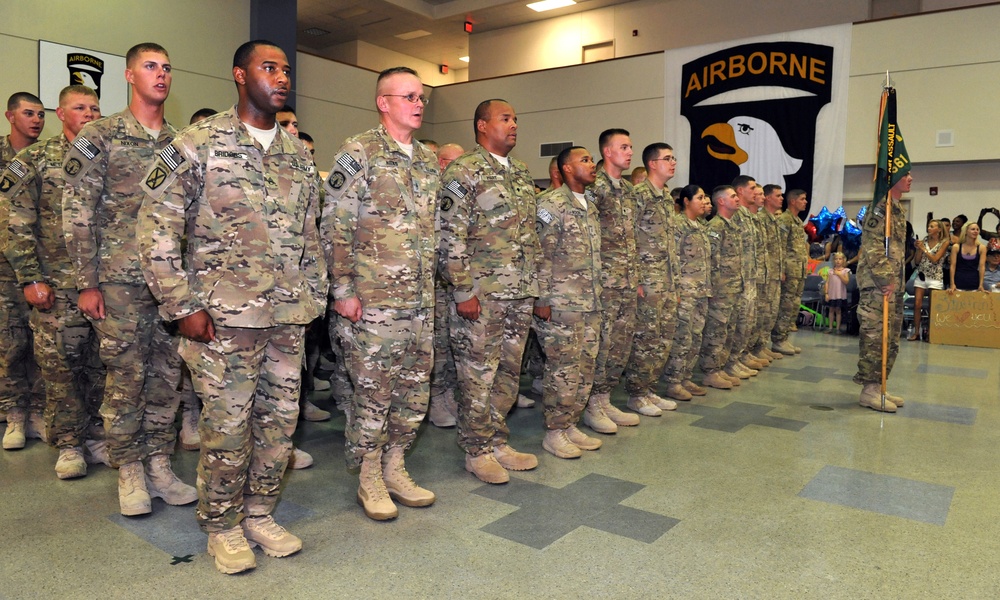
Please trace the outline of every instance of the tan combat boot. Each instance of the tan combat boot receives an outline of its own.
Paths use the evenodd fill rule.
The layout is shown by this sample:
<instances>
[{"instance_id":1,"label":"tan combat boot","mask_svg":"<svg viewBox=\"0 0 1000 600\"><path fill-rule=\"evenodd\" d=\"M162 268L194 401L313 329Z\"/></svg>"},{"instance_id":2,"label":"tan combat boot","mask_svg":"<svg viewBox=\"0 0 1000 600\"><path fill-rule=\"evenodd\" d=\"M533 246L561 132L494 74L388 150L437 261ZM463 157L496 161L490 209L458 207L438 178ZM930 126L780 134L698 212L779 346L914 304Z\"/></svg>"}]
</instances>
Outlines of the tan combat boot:
<instances>
[{"instance_id":1,"label":"tan combat boot","mask_svg":"<svg viewBox=\"0 0 1000 600\"><path fill-rule=\"evenodd\" d=\"M195 488L182 482L172 471L169 456L160 454L148 458L145 472L146 476L146 486L150 497L163 499L167 504L178 506L189 504L196 501L198 497Z\"/></svg>"},{"instance_id":2,"label":"tan combat boot","mask_svg":"<svg viewBox=\"0 0 1000 600\"><path fill-rule=\"evenodd\" d=\"M718 389L732 389L733 383L719 372L721 371L712 371L704 376L702 380L703 385Z\"/></svg>"},{"instance_id":3,"label":"tan combat boot","mask_svg":"<svg viewBox=\"0 0 1000 600\"><path fill-rule=\"evenodd\" d=\"M722 377L727 380L731 382L734 388L741 385L741 380L739 377L731 375L724 370L720 370L716 372Z\"/></svg>"},{"instance_id":4,"label":"tan combat boot","mask_svg":"<svg viewBox=\"0 0 1000 600\"><path fill-rule=\"evenodd\" d=\"M398 511L391 499L385 485L382 475L381 451L379 450L364 455L361 467L359 488L357 492L357 501L363 508L366 516L374 520L388 520L398 517Z\"/></svg>"},{"instance_id":5,"label":"tan combat boot","mask_svg":"<svg viewBox=\"0 0 1000 600\"><path fill-rule=\"evenodd\" d=\"M658 417L662 415L662 409L656 406L648 396L644 395L630 396L627 402L627 407L632 410L644 416L654 417Z\"/></svg>"},{"instance_id":6,"label":"tan combat boot","mask_svg":"<svg viewBox=\"0 0 1000 600\"><path fill-rule=\"evenodd\" d=\"M301 416L304 420L312 422L321 422L330 420L332 415L329 411L325 411L306 399L302 404Z\"/></svg>"},{"instance_id":7,"label":"tan combat boot","mask_svg":"<svg viewBox=\"0 0 1000 600\"><path fill-rule=\"evenodd\" d=\"M885 394L887 400L891 401L898 408L904 407L904 400L902 397L889 393L887 390Z\"/></svg>"},{"instance_id":8,"label":"tan combat boot","mask_svg":"<svg viewBox=\"0 0 1000 600\"><path fill-rule=\"evenodd\" d=\"M881 386L875 382L870 384L865 384L859 398L859 405L881 412L896 412L898 406L890 400L887 393L883 409L881 394Z\"/></svg>"},{"instance_id":9,"label":"tan combat boot","mask_svg":"<svg viewBox=\"0 0 1000 600\"><path fill-rule=\"evenodd\" d=\"M681 383L669 383L664 393L671 399L683 401L687 401L692 399L692 393L686 389L684 387Z\"/></svg>"},{"instance_id":10,"label":"tan combat boot","mask_svg":"<svg viewBox=\"0 0 1000 600\"><path fill-rule=\"evenodd\" d=\"M676 410L677 406L675 401L663 398L654 393L650 392L646 394L646 398L662 411L669 411Z\"/></svg>"},{"instance_id":11,"label":"tan combat boot","mask_svg":"<svg viewBox=\"0 0 1000 600\"><path fill-rule=\"evenodd\" d=\"M739 368L738 363L729 363L723 370L725 374L731 377L735 377L741 379L741 380L750 379L751 375L747 372Z\"/></svg>"},{"instance_id":12,"label":"tan combat boot","mask_svg":"<svg viewBox=\"0 0 1000 600\"><path fill-rule=\"evenodd\" d=\"M198 423L200 416L200 411L197 406L184 406L182 413L182 426L179 435L181 446L184 450L195 451L200 450L200 436L198 430Z\"/></svg>"},{"instance_id":13,"label":"tan combat boot","mask_svg":"<svg viewBox=\"0 0 1000 600\"><path fill-rule=\"evenodd\" d=\"M14 407L7 414L7 427L2 442L2 446L4 450L12 450L24 448L26 444L25 423L26 417L26 413L24 409Z\"/></svg>"},{"instance_id":14,"label":"tan combat boot","mask_svg":"<svg viewBox=\"0 0 1000 600\"><path fill-rule=\"evenodd\" d=\"M448 389L442 393L431 397L429 403L428 418L433 425L440 428L445 428L454 427L457 423L457 405L454 395L454 390Z\"/></svg>"},{"instance_id":15,"label":"tan combat boot","mask_svg":"<svg viewBox=\"0 0 1000 600\"><path fill-rule=\"evenodd\" d=\"M119 471L118 489L121 514L125 516L135 516L151 513L151 499L146 487L146 480L142 461L134 461L120 466Z\"/></svg>"},{"instance_id":16,"label":"tan combat boot","mask_svg":"<svg viewBox=\"0 0 1000 600\"><path fill-rule=\"evenodd\" d=\"M290 455L287 466L288 469L298 470L308 468L314 464L314 459L310 454L294 446Z\"/></svg>"},{"instance_id":17,"label":"tan combat boot","mask_svg":"<svg viewBox=\"0 0 1000 600\"><path fill-rule=\"evenodd\" d=\"M773 351L787 356L793 356L796 354L795 349L787 340L777 344L774 344L772 347Z\"/></svg>"},{"instance_id":18,"label":"tan combat boot","mask_svg":"<svg viewBox=\"0 0 1000 600\"><path fill-rule=\"evenodd\" d=\"M752 377L758 375L759 371L749 366L742 360L737 361L735 365L737 368L747 373Z\"/></svg>"},{"instance_id":19,"label":"tan combat boot","mask_svg":"<svg viewBox=\"0 0 1000 600\"><path fill-rule=\"evenodd\" d=\"M691 380L684 380L681 385L686 390L693 396L703 396L707 395L707 390L704 388L696 384Z\"/></svg>"},{"instance_id":20,"label":"tan combat boot","mask_svg":"<svg viewBox=\"0 0 1000 600\"><path fill-rule=\"evenodd\" d=\"M60 449L58 458L55 466L55 470L58 478L63 480L77 478L85 476L87 472L87 464L84 458L83 452L81 447L70 447Z\"/></svg>"},{"instance_id":21,"label":"tan combat boot","mask_svg":"<svg viewBox=\"0 0 1000 600\"><path fill-rule=\"evenodd\" d=\"M567 431L562 429L554 429L547 431L542 443L544 449L559 458L577 458L582 456L582 450L571 442L567 436Z\"/></svg>"},{"instance_id":22,"label":"tan combat boot","mask_svg":"<svg viewBox=\"0 0 1000 600\"><path fill-rule=\"evenodd\" d=\"M583 420L586 425L596 432L606 434L613 434L617 432L617 426L605 413L604 408L597 395L592 395L589 399L583 416Z\"/></svg>"},{"instance_id":23,"label":"tan combat boot","mask_svg":"<svg viewBox=\"0 0 1000 600\"><path fill-rule=\"evenodd\" d=\"M538 466L538 458L533 454L517 451L507 444L503 444L494 446L492 453L499 464L505 469L519 471L532 470Z\"/></svg>"},{"instance_id":24,"label":"tan combat boot","mask_svg":"<svg viewBox=\"0 0 1000 600\"><path fill-rule=\"evenodd\" d=\"M417 485L405 469L403 448L394 447L383 453L382 459L382 473L385 486L391 498L406 506L413 507L423 507L432 505L436 498L434 493Z\"/></svg>"},{"instance_id":25,"label":"tan combat boot","mask_svg":"<svg viewBox=\"0 0 1000 600\"><path fill-rule=\"evenodd\" d=\"M581 431L576 426L572 426L566 429L566 435L569 441L574 445L583 450L591 451L599 449L602 445L602 440L588 436Z\"/></svg>"},{"instance_id":26,"label":"tan combat boot","mask_svg":"<svg viewBox=\"0 0 1000 600\"><path fill-rule=\"evenodd\" d=\"M598 399L605 414L608 418L618 426L638 426L640 421L638 416L630 413L625 413L613 405L610 400L610 393L603 393L595 395Z\"/></svg>"},{"instance_id":27,"label":"tan combat boot","mask_svg":"<svg viewBox=\"0 0 1000 600\"><path fill-rule=\"evenodd\" d=\"M483 454L475 456L468 454L465 457L465 469L474 475L483 482L493 484L501 484L509 482L509 475L504 466L500 464L493 452L488 452Z\"/></svg>"},{"instance_id":28,"label":"tan combat boot","mask_svg":"<svg viewBox=\"0 0 1000 600\"><path fill-rule=\"evenodd\" d=\"M270 515L256 517L247 517L241 523L245 539L250 547L260 546L266 555L273 557L286 557L302 549L302 540L276 523Z\"/></svg>"},{"instance_id":29,"label":"tan combat boot","mask_svg":"<svg viewBox=\"0 0 1000 600\"><path fill-rule=\"evenodd\" d=\"M207 550L209 555L215 558L215 567L224 574L232 574L242 572L256 567L255 556L244 535L242 527L238 526L219 532L209 533Z\"/></svg>"}]
</instances>

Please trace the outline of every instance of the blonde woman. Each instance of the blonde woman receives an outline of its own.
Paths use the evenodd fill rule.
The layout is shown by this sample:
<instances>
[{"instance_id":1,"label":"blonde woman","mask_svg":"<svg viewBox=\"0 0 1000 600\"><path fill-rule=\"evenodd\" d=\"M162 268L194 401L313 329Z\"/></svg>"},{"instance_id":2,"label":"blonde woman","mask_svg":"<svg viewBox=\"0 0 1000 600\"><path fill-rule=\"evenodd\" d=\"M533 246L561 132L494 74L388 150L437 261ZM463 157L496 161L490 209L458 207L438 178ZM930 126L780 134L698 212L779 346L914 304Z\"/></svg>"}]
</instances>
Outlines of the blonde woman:
<instances>
[{"instance_id":1,"label":"blonde woman","mask_svg":"<svg viewBox=\"0 0 1000 600\"><path fill-rule=\"evenodd\" d=\"M962 242L954 244L951 249L950 269L951 285L949 291L963 290L970 291L974 290L983 291L983 283L985 271L986 247L978 242L979 230L978 224L973 222L964 224L959 237Z\"/></svg>"},{"instance_id":2,"label":"blonde woman","mask_svg":"<svg viewBox=\"0 0 1000 600\"><path fill-rule=\"evenodd\" d=\"M939 220L931 220L927 227L927 235L924 240L916 242L916 251L913 259L917 266L918 273L914 281L915 294L914 317L914 333L907 337L908 341L914 341L920 338L922 316L920 308L925 294L929 294L928 290L939 290L944 289L944 258L950 247L950 235Z\"/></svg>"}]
</instances>

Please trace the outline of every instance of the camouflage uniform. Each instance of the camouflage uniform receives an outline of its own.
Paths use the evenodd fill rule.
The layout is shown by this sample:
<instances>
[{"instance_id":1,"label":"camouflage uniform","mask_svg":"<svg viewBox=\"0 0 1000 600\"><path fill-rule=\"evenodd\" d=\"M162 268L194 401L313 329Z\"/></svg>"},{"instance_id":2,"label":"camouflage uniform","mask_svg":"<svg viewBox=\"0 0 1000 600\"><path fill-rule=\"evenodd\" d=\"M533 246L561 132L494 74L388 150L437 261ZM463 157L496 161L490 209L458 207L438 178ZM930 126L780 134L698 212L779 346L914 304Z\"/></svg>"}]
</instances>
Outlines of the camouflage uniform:
<instances>
[{"instance_id":1,"label":"camouflage uniform","mask_svg":"<svg viewBox=\"0 0 1000 600\"><path fill-rule=\"evenodd\" d=\"M603 169L598 171L595 183L591 186L600 218L602 266L602 312L601 333L592 394L609 393L618 385L630 355L636 324L638 286L640 282L639 263L635 234L636 204L632 184L624 179L614 181Z\"/></svg>"},{"instance_id":2,"label":"camouflage uniform","mask_svg":"<svg viewBox=\"0 0 1000 600\"><path fill-rule=\"evenodd\" d=\"M712 295L712 283L710 259L711 251L706 222L702 219L691 220L683 212L674 216L675 245L679 259L679 277L675 280L680 297L677 315L677 325L669 358L665 370L664 376L667 382L679 384L690 378L699 355L709 299Z\"/></svg>"},{"instance_id":3,"label":"camouflage uniform","mask_svg":"<svg viewBox=\"0 0 1000 600\"><path fill-rule=\"evenodd\" d=\"M450 340L449 305L451 299L447 284L439 272L435 279L435 299L433 337L434 356L432 372L430 378L430 398L436 398L450 390L454 391L458 384L458 377Z\"/></svg>"},{"instance_id":4,"label":"camouflage uniform","mask_svg":"<svg viewBox=\"0 0 1000 600\"><path fill-rule=\"evenodd\" d=\"M172 454L176 438L175 419L180 397L175 391L180 383L181 360L176 352L176 341L166 331L158 315L156 302L143 277L136 234L136 219L145 194L141 185L158 151L170 144L176 130L165 121L157 139L153 139L127 108L121 112L85 125L67 151L64 162L63 223L67 249L75 270L77 290L99 288L104 298L106 317L92 322L100 340L100 356L108 371L101 412L107 433L109 458L115 467L158 454Z\"/></svg>"},{"instance_id":5,"label":"camouflage uniform","mask_svg":"<svg viewBox=\"0 0 1000 600\"><path fill-rule=\"evenodd\" d=\"M10 204L9 220L0 233L6 240L2 245L21 287L37 282L47 283L55 296L55 304L47 310L31 309L31 326L35 336L35 355L45 382L46 398L45 419L47 440L59 449L82 446L85 432L97 417L99 405L102 399L106 373L97 356L97 340L94 330L77 306L78 296L72 263L66 249L62 218L63 158L70 144L64 134L25 148L16 158L20 166L5 173L16 182L4 195Z\"/></svg>"},{"instance_id":6,"label":"camouflage uniform","mask_svg":"<svg viewBox=\"0 0 1000 600\"><path fill-rule=\"evenodd\" d=\"M891 372L898 352L903 316L903 265L905 254L906 217L898 200L892 202L891 231L888 252L886 257L885 235L886 199L882 199L867 211L863 224L857 276L860 298L857 312L860 323L860 333L858 371L853 380L861 385L881 383L883 300L882 287L895 283L895 291L888 296L888 342L886 360L886 377Z\"/></svg>"},{"instance_id":7,"label":"camouflage uniform","mask_svg":"<svg viewBox=\"0 0 1000 600\"><path fill-rule=\"evenodd\" d=\"M780 299L783 256L777 215L772 214L764 208L755 215L761 230L766 253L765 267L763 275L758 277L757 327L756 333L751 339L750 352L756 355L762 350L770 348L770 334L777 318Z\"/></svg>"},{"instance_id":8,"label":"camouflage uniform","mask_svg":"<svg viewBox=\"0 0 1000 600\"><path fill-rule=\"evenodd\" d=\"M601 326L602 293L601 242L599 215L590 191L586 192L586 209L565 183L561 188L547 191L537 198L537 223L541 249L538 262L539 297L535 306L551 308L550 321L535 318L533 322L546 358L543 389L545 429L566 429L577 424L586 406L592 388Z\"/></svg>"},{"instance_id":9,"label":"camouflage uniform","mask_svg":"<svg viewBox=\"0 0 1000 600\"><path fill-rule=\"evenodd\" d=\"M764 260L760 252L758 241L759 237L752 213L745 207L741 206L733 216L733 220L742 236L742 240L744 256L742 268L743 278L743 290L736 304L735 319L735 328L728 344L730 349L728 364L731 365L737 361L748 346L752 332L756 326L757 274L759 261Z\"/></svg>"},{"instance_id":10,"label":"camouflage uniform","mask_svg":"<svg viewBox=\"0 0 1000 600\"><path fill-rule=\"evenodd\" d=\"M436 229L439 168L435 155L421 143L414 140L412 160L381 125L347 140L337 155L325 185L327 199L322 222L322 238L330 270L332 293L336 301L358 297L364 313L356 324L340 316L330 333L339 335L344 347L347 367L354 384L353 418L346 432L346 453L348 468L358 467L366 454L398 447L405 450L411 445L428 408L429 378L433 360L434 281L438 246Z\"/></svg>"},{"instance_id":11,"label":"camouflage uniform","mask_svg":"<svg viewBox=\"0 0 1000 600\"><path fill-rule=\"evenodd\" d=\"M45 402L43 384L33 353L33 341L29 326L30 306L25 300L12 267L5 256L0 256L0 347L0 411L5 413L14 408L21 408L27 411L41 413ZM15 185L16 173L5 172L0 181L0 217L5 227L9 202L6 192ZM0 171L4 171L16 154L8 136L0 137Z\"/></svg>"},{"instance_id":12,"label":"camouflage uniform","mask_svg":"<svg viewBox=\"0 0 1000 600\"><path fill-rule=\"evenodd\" d=\"M492 452L493 447L506 445L509 434L505 418L517 399L520 366L531 321L534 301L539 292L536 264L539 251L538 235L534 224L536 209L533 181L525 164L511 157L506 167L480 145L451 162L442 176L439 196L441 213L441 274L450 284L453 300L449 305L451 324L451 339L461 392L459 403L459 445L471 456ZM474 297L479 299L482 314L472 322L457 314L457 305Z\"/></svg>"},{"instance_id":13,"label":"camouflage uniform","mask_svg":"<svg viewBox=\"0 0 1000 600\"><path fill-rule=\"evenodd\" d=\"M138 219L143 271L165 319L174 321L205 310L215 325L215 340L205 343L182 338L179 351L191 373L193 385L203 405L199 426L201 442L197 481L199 525L208 533L234 528L245 517L271 515L280 494L279 485L287 465L298 414L305 326L324 311L327 287L326 271L316 228L319 181L309 154L302 145L281 128L267 150L262 149L239 121L235 107L188 127L160 154L142 183L147 196Z\"/></svg>"},{"instance_id":14,"label":"camouflage uniform","mask_svg":"<svg viewBox=\"0 0 1000 600\"><path fill-rule=\"evenodd\" d=\"M635 232L637 253L641 264L641 283L646 295L637 302L636 330L633 340L631 354L624 374L626 391L631 396L642 396L653 391L669 356L677 326L677 308L678 304L677 283L680 268L676 248L672 204L672 199L661 190L657 189L647 180L634 187L637 213Z\"/></svg>"},{"instance_id":15,"label":"camouflage uniform","mask_svg":"<svg viewBox=\"0 0 1000 600\"><path fill-rule=\"evenodd\" d=\"M743 268L746 258L742 233L731 219L727 219L719 213L708 222L707 233L710 242L712 295L709 300L700 353L700 365L703 371L710 373L725 367L735 349L727 343L732 341L736 331L739 309L737 305L741 300L745 284Z\"/></svg>"},{"instance_id":16,"label":"camouflage uniform","mask_svg":"<svg viewBox=\"0 0 1000 600\"><path fill-rule=\"evenodd\" d=\"M808 243L802 220L790 210L786 210L778 218L779 232L783 258L783 272L786 280L782 281L780 303L777 318L771 334L772 343L776 345L786 341L797 316L805 281L808 259Z\"/></svg>"}]
</instances>

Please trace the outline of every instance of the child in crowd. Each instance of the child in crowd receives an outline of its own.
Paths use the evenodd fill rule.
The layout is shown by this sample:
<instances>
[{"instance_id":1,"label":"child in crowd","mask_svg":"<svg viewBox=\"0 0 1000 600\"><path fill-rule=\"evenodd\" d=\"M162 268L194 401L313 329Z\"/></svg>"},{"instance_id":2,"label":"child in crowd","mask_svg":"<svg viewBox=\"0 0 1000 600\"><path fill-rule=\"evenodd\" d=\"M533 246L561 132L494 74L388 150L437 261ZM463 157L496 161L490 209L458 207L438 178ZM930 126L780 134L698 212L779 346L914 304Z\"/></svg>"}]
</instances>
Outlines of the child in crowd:
<instances>
[{"instance_id":1,"label":"child in crowd","mask_svg":"<svg viewBox=\"0 0 1000 600\"><path fill-rule=\"evenodd\" d=\"M847 304L847 286L850 276L850 271L846 265L846 255L841 252L834 252L832 256L833 260L833 266L829 271L824 287L825 300L829 308L829 328L827 333L839 333L842 317L842 310Z\"/></svg>"}]
</instances>

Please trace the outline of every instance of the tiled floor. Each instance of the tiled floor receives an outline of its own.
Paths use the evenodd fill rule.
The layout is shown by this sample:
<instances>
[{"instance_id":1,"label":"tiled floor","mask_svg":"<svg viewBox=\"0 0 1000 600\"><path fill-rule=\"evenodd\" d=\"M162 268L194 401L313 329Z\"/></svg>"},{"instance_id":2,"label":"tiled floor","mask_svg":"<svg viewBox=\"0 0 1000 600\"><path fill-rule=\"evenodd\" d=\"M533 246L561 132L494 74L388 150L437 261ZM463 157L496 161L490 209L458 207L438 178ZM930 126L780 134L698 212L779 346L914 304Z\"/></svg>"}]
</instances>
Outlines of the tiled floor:
<instances>
[{"instance_id":1,"label":"tiled floor","mask_svg":"<svg viewBox=\"0 0 1000 600\"><path fill-rule=\"evenodd\" d=\"M114 471L94 466L86 479L59 482L52 471L56 452L34 441L23 452L0 452L0 598L686 598L996 598L1000 590L1000 351L904 342L889 387L908 401L897 415L881 415L857 405L858 387L850 382L856 365L857 338L802 331L794 336L803 354L782 360L734 391L713 391L676 411L602 438L605 446L569 462L541 451L540 409L517 409L510 419L516 449L539 452L539 469L515 474L506 486L487 486L465 472L453 431L424 426L407 465L412 476L439 495L435 506L419 509L400 507L399 519L381 524L367 519L355 502L356 477L343 468L343 417L327 423L303 423L295 438L318 459L314 468L289 473L277 518L306 542L301 554L279 560L258 553L257 570L229 578L215 571L190 507L169 507L156 500L150 517L129 520L117 514ZM196 454L181 451L176 462L181 477L193 483Z\"/></svg>"}]
</instances>

